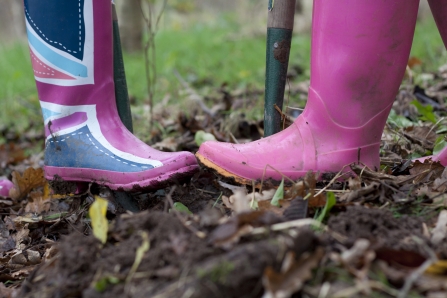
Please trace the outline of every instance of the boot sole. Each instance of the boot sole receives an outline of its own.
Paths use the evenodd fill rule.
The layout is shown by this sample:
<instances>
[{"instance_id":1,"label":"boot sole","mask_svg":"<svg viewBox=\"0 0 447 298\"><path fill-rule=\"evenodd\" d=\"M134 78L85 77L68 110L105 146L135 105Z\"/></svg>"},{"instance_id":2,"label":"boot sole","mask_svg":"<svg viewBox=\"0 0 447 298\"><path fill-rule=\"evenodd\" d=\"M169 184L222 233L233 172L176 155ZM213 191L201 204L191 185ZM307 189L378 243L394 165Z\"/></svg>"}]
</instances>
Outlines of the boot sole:
<instances>
[{"instance_id":1,"label":"boot sole","mask_svg":"<svg viewBox=\"0 0 447 298\"><path fill-rule=\"evenodd\" d=\"M236 183L247 185L251 185L254 181L239 176L224 169L215 164L209 160L204 156L197 152L196 154L196 158L198 159L199 164L203 166L204 167L211 169L213 171L218 175L231 180ZM260 185L260 181L255 181L256 186Z\"/></svg>"},{"instance_id":2,"label":"boot sole","mask_svg":"<svg viewBox=\"0 0 447 298\"><path fill-rule=\"evenodd\" d=\"M140 192L150 190L163 188L183 179L190 177L195 173L199 171L199 165L191 165L176 170L174 171L164 172L159 168L151 169L155 177L147 179L138 179L138 176L147 175L147 171L138 173L130 173L116 172L83 168L56 167L44 166L45 178L51 181L80 182L89 183L95 183L106 186L113 190L132 192ZM116 181L119 180L121 175L121 180L132 180L130 181Z\"/></svg>"}]
</instances>

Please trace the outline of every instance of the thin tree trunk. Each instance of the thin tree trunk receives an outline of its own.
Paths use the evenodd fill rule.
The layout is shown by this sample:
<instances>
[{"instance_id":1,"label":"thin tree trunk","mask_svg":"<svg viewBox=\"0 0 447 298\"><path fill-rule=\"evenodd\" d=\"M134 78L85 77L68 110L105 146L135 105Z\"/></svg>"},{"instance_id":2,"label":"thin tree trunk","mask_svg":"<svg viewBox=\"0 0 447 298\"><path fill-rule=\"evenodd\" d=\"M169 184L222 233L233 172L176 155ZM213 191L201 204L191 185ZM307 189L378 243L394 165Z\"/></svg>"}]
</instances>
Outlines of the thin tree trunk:
<instances>
[{"instance_id":1,"label":"thin tree trunk","mask_svg":"<svg viewBox=\"0 0 447 298\"><path fill-rule=\"evenodd\" d=\"M11 42L25 37L25 25L23 9L23 4L22 0L0 0L0 35L2 38L2 42Z\"/></svg>"},{"instance_id":2,"label":"thin tree trunk","mask_svg":"<svg viewBox=\"0 0 447 298\"><path fill-rule=\"evenodd\" d=\"M132 52L141 51L143 47L142 36L143 38L143 19L140 6L140 0L119 0L115 2L118 6L118 21L120 29L121 41L122 46L124 50L128 52Z\"/></svg>"}]
</instances>

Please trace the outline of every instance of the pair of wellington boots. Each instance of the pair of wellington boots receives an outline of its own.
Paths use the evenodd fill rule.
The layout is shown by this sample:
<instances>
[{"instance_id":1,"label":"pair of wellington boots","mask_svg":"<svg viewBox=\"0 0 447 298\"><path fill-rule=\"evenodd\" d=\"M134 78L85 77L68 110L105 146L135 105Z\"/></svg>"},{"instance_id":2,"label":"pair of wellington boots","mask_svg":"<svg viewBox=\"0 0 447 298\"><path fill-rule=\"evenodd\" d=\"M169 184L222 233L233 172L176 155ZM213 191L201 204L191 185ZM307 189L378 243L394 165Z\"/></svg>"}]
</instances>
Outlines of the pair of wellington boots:
<instances>
[{"instance_id":1,"label":"pair of wellington boots","mask_svg":"<svg viewBox=\"0 0 447 298\"><path fill-rule=\"evenodd\" d=\"M406 68L415 27L418 5L418 0L379 1L375 0L314 0L312 33L311 78L308 101L304 111L290 127L281 132L258 141L240 145L212 142L203 143L196 155L202 164L242 183L263 178L278 180L284 175L292 179L300 178L310 170L322 173L340 171L344 166L353 162L361 162L374 170L379 167L379 148L383 129ZM112 37L112 5L110 0L25 0L25 16L32 63L45 126L45 177L50 180L59 179L81 183L96 182L115 190L134 191L157 188L198 171L199 167L193 154L186 152L166 153L155 150L139 140L126 129L119 118L114 95ZM446 18L447 5L439 1L429 1L444 41L447 37ZM447 164L447 150L432 158Z\"/></svg>"}]
</instances>

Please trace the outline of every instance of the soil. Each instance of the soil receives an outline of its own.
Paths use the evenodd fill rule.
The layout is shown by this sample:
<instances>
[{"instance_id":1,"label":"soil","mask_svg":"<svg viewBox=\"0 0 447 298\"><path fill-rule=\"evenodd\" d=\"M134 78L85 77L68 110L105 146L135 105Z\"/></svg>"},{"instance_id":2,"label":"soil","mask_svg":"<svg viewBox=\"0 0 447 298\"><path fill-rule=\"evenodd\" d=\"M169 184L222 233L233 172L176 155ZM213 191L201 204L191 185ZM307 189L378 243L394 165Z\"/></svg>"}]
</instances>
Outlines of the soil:
<instances>
[{"instance_id":1,"label":"soil","mask_svg":"<svg viewBox=\"0 0 447 298\"><path fill-rule=\"evenodd\" d=\"M423 233L422 219L414 216L404 216L397 218L388 210L372 209L361 206L348 207L347 210L331 217L328 222L331 231L343 236L343 241L307 228L295 228L292 235L289 230L282 232L272 232L254 236L247 236L230 249L218 248L210 242L218 226L214 224L201 225L198 217L192 218L179 213L156 211L164 205L160 202L152 208L135 214L124 214L117 217L109 229L107 243L103 246L94 236L76 232L72 233L63 239L58 246L58 255L34 271L22 285L19 297L181 297L185 294L189 297L261 297L264 291L262 280L268 266L279 272L287 252L293 252L296 258L316 251L319 246L328 254L340 252L341 243L346 249L351 249L358 239L367 239L373 244L369 249L376 251L378 256L383 259L396 252L413 253L410 265L419 261L418 265L429 257L424 248L432 245ZM203 218L209 216L211 209L207 208L210 197L205 195L201 197L192 191L193 196L180 196L188 192L183 188L175 192L185 205L189 206ZM132 267L137 258L136 252L143 242L143 234L147 235L150 247L141 260L136 274L129 278ZM421 239L422 243L411 241L412 236ZM203 231L206 237L199 237L197 231ZM191 184L189 190L198 186ZM328 275L326 282L333 279ZM219 212L218 217L225 216ZM162 196L162 190L157 193Z\"/></svg>"},{"instance_id":2,"label":"soil","mask_svg":"<svg viewBox=\"0 0 447 298\"><path fill-rule=\"evenodd\" d=\"M57 179L51 195L41 170L30 169L34 159L19 155L12 145L0 147L0 156L5 156L3 174L23 186L14 198L0 198L0 292L1 297L337 297L447 297L447 245L446 210L447 170L438 163L408 162L404 159L414 153L432 151L437 136L430 125L404 129L386 129L382 140L381 171L374 171L357 164L349 165L355 175L344 181L333 179L337 173L322 175L324 181L316 182L313 173L285 187L283 199L272 205L273 194L278 186L278 181L263 181L261 194L258 184L242 187L230 179L220 177L212 171L202 169L191 178L146 193L130 193L115 191L93 184L73 196L74 185ZM244 140L259 138L260 124L235 117L254 129L241 132L239 122L229 126L238 128L230 134L219 130L228 119L229 111L225 110L212 119L199 113L179 116L179 122L165 120L170 131L176 131L178 147L193 151L198 150L193 138L195 131L203 130L226 142L237 136ZM99 196L108 200L106 219L109 223L106 242L102 243L94 236L89 208ZM418 117L408 103L414 99L410 86L399 92L397 114L413 119ZM257 100L262 91L256 91L252 94L239 94L245 101ZM447 83L443 78L430 93L443 92ZM16 146L24 152L31 142L27 139ZM445 116L447 112L441 107L437 116ZM335 205L327 207L333 195ZM214 104L224 102L219 96ZM231 101L239 100L236 94Z\"/></svg>"},{"instance_id":3,"label":"soil","mask_svg":"<svg viewBox=\"0 0 447 298\"><path fill-rule=\"evenodd\" d=\"M278 269L281 260L278 256L284 248L279 241L282 235L278 234L245 240L232 250L226 250L212 247L206 239L201 239L183 225L179 219L172 214L155 211L146 211L130 216L122 216L116 220L109 232L107 244L103 247L95 237L74 233L64 239L59 246L59 255L52 263L35 270L22 287L21 297L153 297L159 295L166 297L179 297L184 293L190 293L189 297L259 297L263 291L261 280L263 272L268 265ZM293 251L298 255L314 249L319 242L312 232L304 230L285 246ZM137 276L130 280L126 279L135 260L135 252L142 243L142 233L149 235L150 248L140 263ZM116 284L109 284L102 290L98 292L98 284L107 277L114 277L120 281Z\"/></svg>"}]
</instances>

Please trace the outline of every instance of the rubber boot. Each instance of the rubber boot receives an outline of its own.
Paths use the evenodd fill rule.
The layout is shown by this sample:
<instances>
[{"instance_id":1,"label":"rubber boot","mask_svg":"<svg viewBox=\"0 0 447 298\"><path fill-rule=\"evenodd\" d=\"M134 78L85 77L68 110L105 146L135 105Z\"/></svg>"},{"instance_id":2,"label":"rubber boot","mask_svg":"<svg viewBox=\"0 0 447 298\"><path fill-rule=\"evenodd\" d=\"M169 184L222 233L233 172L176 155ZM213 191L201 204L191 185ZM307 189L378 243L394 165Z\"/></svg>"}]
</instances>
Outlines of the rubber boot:
<instances>
[{"instance_id":1,"label":"rubber boot","mask_svg":"<svg viewBox=\"0 0 447 298\"><path fill-rule=\"evenodd\" d=\"M279 133L263 139L245 144L230 144L214 142L204 142L196 155L202 164L215 170L224 176L231 177L241 183L248 183L261 178L279 180L285 175L292 179L303 177L309 170L322 173L339 172L346 165L356 162L360 162L373 169L379 169L379 151L382 132L405 71L408 60L414 32L419 0L398 0L394 1L374 0L339 0L335 1L315 0L313 11L311 63L311 77L308 100L304 111L291 126Z\"/></svg>"},{"instance_id":2,"label":"rubber boot","mask_svg":"<svg viewBox=\"0 0 447 298\"><path fill-rule=\"evenodd\" d=\"M114 190L133 191L161 187L177 179L188 176L198 170L197 162L193 154L188 152L166 153L153 149L138 139L125 128L119 117L115 101L113 75L112 20L112 8L111 0L39 0L25 0L26 25L32 63L39 97L44 119L46 140L44 170L47 179L83 182L96 182L109 187Z\"/></svg>"},{"instance_id":3,"label":"rubber boot","mask_svg":"<svg viewBox=\"0 0 447 298\"><path fill-rule=\"evenodd\" d=\"M5 197L9 197L9 192L13 187L14 189L14 185L10 180L6 179L0 179L0 196Z\"/></svg>"},{"instance_id":4,"label":"rubber boot","mask_svg":"<svg viewBox=\"0 0 447 298\"><path fill-rule=\"evenodd\" d=\"M444 44L447 50L447 2L440 0L428 0L429 5L433 15L440 34ZM422 162L427 159L431 159L434 161L439 161L443 166L447 166L447 147L442 150L442 151L435 155L419 159L418 160Z\"/></svg>"}]
</instances>

